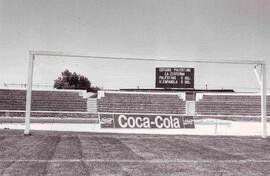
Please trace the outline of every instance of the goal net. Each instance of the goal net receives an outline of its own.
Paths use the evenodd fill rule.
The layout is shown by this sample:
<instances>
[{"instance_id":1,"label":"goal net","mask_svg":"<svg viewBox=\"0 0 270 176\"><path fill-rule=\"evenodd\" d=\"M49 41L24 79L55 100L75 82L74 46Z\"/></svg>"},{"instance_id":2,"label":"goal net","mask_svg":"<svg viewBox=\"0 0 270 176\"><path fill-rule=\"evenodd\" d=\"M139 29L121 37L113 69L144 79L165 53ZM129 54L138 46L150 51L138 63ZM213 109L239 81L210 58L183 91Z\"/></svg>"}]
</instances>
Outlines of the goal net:
<instances>
[{"instance_id":1,"label":"goal net","mask_svg":"<svg viewBox=\"0 0 270 176\"><path fill-rule=\"evenodd\" d=\"M173 128L175 131L177 127L190 128L184 125L192 120L196 130L198 128L207 129L210 124L213 129L215 134L229 134L233 133L234 120L240 123L244 121L257 122L254 127L260 122L261 134L263 138L267 137L267 103L266 69L265 61L237 60L211 59L181 59L172 57L168 59L161 58L110 56L73 54L69 53L38 51L30 51L29 58L25 119L25 129L24 134L30 134L30 122L35 102L32 101L34 95L40 98L45 98L32 91L32 85L42 80L51 80L51 84L63 70L68 69L88 77L92 84L100 88L94 99L91 99L89 94L79 91L73 94L69 90L65 95L61 90L62 95L56 95L61 98L70 96L69 100L73 99L77 101L86 102L87 108L81 112L79 108L62 115L64 117L76 117L82 119L90 119L98 116L97 123L106 130L111 128L115 128L121 132L122 128L127 128L128 132L144 130L148 128ZM185 74L178 70L182 69L194 69L192 78L185 78ZM182 78L188 83L191 80L194 85L186 87L180 84ZM195 130L191 129L186 129L183 133L193 134ZM163 84L170 84L169 87L157 86L157 81ZM224 128L231 126L226 132L220 132ZM175 87L170 87L172 84L179 84ZM242 127L247 127L251 124L246 124ZM85 98L80 101L80 97ZM191 116L191 119L185 116ZM178 96L178 100L174 99ZM93 106L95 110L91 109ZM95 112L97 116L93 115Z\"/></svg>"}]
</instances>

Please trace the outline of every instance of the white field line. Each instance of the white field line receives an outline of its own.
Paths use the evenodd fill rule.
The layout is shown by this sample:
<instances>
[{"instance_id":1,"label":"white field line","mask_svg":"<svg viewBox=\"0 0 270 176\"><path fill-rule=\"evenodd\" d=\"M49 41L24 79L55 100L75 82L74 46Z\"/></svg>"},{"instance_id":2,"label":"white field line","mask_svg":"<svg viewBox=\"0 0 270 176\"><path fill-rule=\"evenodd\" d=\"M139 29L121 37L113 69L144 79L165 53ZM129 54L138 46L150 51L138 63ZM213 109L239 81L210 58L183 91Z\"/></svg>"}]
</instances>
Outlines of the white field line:
<instances>
[{"instance_id":1,"label":"white field line","mask_svg":"<svg viewBox=\"0 0 270 176\"><path fill-rule=\"evenodd\" d=\"M95 113L90 113L86 111L31 111L31 113L53 113L51 114L55 113L59 113L74 114L93 114ZM8 113L17 112L25 112L25 110L0 110L0 112L10 112Z\"/></svg>"},{"instance_id":2,"label":"white field line","mask_svg":"<svg viewBox=\"0 0 270 176\"><path fill-rule=\"evenodd\" d=\"M1 159L0 162L44 162L55 163L68 162L72 163L81 162L109 162L128 163L172 163L270 163L270 160L257 160L253 159L243 160L158 160L160 159L152 160L121 160L101 159L69 159L65 160L61 159L45 160L25 159L18 159L14 160L8 159Z\"/></svg>"},{"instance_id":3,"label":"white field line","mask_svg":"<svg viewBox=\"0 0 270 176\"><path fill-rule=\"evenodd\" d=\"M86 120L84 121L91 120L98 120L98 118L86 118L88 117L84 118L68 117L31 117L32 120ZM10 120L14 119L13 120L15 119L16 120L24 120L24 117L5 117L1 119L7 120L6 119Z\"/></svg>"},{"instance_id":4,"label":"white field line","mask_svg":"<svg viewBox=\"0 0 270 176\"><path fill-rule=\"evenodd\" d=\"M116 115L120 114L119 115L123 114L132 115L142 115L142 116L147 115L151 115L158 116L156 115L167 116L187 116L189 115L181 114L170 114L166 113L168 114L158 113L128 113L114 112L99 112L96 114L118 114Z\"/></svg>"}]
</instances>

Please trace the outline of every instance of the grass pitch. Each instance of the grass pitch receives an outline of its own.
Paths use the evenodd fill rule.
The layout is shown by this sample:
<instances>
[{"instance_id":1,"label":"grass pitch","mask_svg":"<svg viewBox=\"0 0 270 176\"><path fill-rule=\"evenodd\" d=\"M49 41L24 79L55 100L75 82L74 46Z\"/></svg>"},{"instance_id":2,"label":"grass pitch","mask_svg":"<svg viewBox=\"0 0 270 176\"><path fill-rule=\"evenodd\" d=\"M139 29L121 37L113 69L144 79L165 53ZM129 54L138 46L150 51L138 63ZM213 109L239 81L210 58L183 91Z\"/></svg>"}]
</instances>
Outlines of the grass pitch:
<instances>
[{"instance_id":1,"label":"grass pitch","mask_svg":"<svg viewBox=\"0 0 270 176\"><path fill-rule=\"evenodd\" d=\"M33 131L31 136L23 136L23 131L18 130L0 130L0 175L16 175L20 176L29 175L50 175L65 176L74 175L78 176L83 175L134 175L138 176L143 175L177 175L192 176L196 175L205 176L243 175L247 176L256 175L270 175L270 140L257 137L200 136L150 135L118 134L81 133Z\"/></svg>"}]
</instances>

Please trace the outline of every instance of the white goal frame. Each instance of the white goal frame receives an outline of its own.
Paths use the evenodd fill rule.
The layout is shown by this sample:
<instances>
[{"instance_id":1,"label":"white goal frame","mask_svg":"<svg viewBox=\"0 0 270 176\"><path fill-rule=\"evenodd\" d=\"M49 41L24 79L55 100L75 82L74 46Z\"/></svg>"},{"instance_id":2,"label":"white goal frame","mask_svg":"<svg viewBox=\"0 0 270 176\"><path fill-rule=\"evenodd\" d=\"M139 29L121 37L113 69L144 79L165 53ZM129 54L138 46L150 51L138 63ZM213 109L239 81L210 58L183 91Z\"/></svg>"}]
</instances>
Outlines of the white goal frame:
<instances>
[{"instance_id":1,"label":"white goal frame","mask_svg":"<svg viewBox=\"0 0 270 176\"><path fill-rule=\"evenodd\" d=\"M254 70L258 80L261 89L260 93L261 97L261 138L267 138L267 114L266 108L267 110L266 97L266 65L265 61L261 60L228 60L220 59L216 60L212 59L187 59L183 60L179 59L173 59L175 60L161 58L155 59L151 58L139 57L127 57L96 55L88 55L69 53L64 52L46 51L42 51L30 50L29 53L28 74L27 85L26 103L25 120L25 126L24 135L30 135L30 130L31 108L32 89L33 79L33 72L35 56L57 56L68 57L79 58L98 59L121 60L128 60L147 61L151 61L174 62L180 62L201 63L205 63L228 64L252 65L254 65ZM260 71L257 70L259 66Z\"/></svg>"}]
</instances>

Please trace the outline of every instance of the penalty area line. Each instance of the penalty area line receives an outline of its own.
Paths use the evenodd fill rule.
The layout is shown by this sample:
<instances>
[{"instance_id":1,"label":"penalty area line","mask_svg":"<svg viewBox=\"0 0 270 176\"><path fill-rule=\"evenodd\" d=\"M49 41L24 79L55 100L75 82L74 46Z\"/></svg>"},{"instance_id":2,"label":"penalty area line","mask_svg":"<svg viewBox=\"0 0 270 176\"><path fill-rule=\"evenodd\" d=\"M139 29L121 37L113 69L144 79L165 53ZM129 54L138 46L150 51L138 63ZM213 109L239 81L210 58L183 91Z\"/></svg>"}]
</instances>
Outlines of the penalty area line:
<instances>
[{"instance_id":1,"label":"penalty area line","mask_svg":"<svg viewBox=\"0 0 270 176\"><path fill-rule=\"evenodd\" d=\"M21 160L21 159L16 160L2 159L1 158L0 162L40 162L40 163L44 162L55 163L68 162L72 163L81 162L107 162L126 163L169 163L214 163L212 162L219 163L270 163L270 160L227 160L158 160L160 159L152 160L119 160L99 159L69 159L65 160L61 159L45 160L47 159L42 160L28 159L30 160L25 159Z\"/></svg>"}]
</instances>

